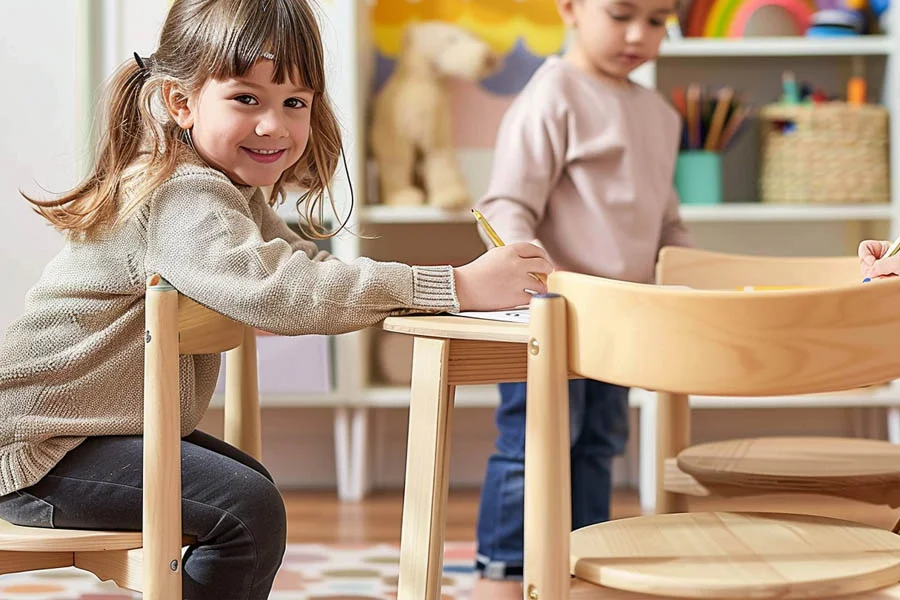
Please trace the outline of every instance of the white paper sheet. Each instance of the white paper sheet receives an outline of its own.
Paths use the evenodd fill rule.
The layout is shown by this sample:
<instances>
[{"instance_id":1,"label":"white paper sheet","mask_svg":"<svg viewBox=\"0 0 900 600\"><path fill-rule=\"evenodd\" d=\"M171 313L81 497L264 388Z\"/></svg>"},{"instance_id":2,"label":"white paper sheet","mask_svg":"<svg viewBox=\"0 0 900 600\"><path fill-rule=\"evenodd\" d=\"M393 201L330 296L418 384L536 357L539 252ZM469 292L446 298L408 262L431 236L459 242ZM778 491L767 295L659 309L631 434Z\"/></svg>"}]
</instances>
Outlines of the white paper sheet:
<instances>
[{"instance_id":1,"label":"white paper sheet","mask_svg":"<svg viewBox=\"0 0 900 600\"><path fill-rule=\"evenodd\" d=\"M498 321L522 323L529 323L529 311L527 307L500 311L467 311L456 313L458 316L475 318Z\"/></svg>"}]
</instances>

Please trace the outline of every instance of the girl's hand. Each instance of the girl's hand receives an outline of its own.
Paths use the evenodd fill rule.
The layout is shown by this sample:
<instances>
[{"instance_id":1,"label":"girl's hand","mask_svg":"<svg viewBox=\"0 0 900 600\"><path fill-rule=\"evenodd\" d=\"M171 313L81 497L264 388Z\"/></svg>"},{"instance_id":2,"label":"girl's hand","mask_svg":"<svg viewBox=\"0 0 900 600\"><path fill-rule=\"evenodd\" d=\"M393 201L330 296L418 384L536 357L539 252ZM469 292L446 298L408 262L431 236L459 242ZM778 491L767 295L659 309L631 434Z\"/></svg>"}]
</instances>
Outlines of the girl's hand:
<instances>
[{"instance_id":1,"label":"girl's hand","mask_svg":"<svg viewBox=\"0 0 900 600\"><path fill-rule=\"evenodd\" d=\"M858 254L860 261L860 268L864 277L875 278L875 277L897 275L900 271L900 254L896 254L891 257L882 259L882 257L887 251L890 246L890 242L874 240L867 240L860 243L858 250Z\"/></svg>"},{"instance_id":2,"label":"girl's hand","mask_svg":"<svg viewBox=\"0 0 900 600\"><path fill-rule=\"evenodd\" d=\"M491 249L470 263L454 269L456 289L461 311L484 311L504 309L529 304L531 296L525 289L540 293L546 293L546 286L529 273L549 274L553 269L543 248L529 243L518 243Z\"/></svg>"}]
</instances>

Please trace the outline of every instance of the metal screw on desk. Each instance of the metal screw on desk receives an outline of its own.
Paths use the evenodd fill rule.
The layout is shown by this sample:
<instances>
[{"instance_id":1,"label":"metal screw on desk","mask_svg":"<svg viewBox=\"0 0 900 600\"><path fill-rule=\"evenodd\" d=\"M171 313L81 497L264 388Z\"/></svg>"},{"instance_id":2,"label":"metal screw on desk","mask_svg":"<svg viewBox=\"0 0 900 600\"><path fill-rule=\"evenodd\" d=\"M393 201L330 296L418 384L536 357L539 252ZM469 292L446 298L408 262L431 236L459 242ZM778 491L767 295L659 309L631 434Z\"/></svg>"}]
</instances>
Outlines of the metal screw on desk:
<instances>
[{"instance_id":1,"label":"metal screw on desk","mask_svg":"<svg viewBox=\"0 0 900 600\"><path fill-rule=\"evenodd\" d=\"M176 560L172 560L170 564L170 568L173 572L178 570L178 561Z\"/></svg>"},{"instance_id":2,"label":"metal screw on desk","mask_svg":"<svg viewBox=\"0 0 900 600\"><path fill-rule=\"evenodd\" d=\"M537 590L534 585L530 585L528 589L528 596L529 600L539 600L539 595Z\"/></svg>"},{"instance_id":3,"label":"metal screw on desk","mask_svg":"<svg viewBox=\"0 0 900 600\"><path fill-rule=\"evenodd\" d=\"M539 353L539 342L534 338L530 338L528 345L529 354L536 355Z\"/></svg>"}]
</instances>

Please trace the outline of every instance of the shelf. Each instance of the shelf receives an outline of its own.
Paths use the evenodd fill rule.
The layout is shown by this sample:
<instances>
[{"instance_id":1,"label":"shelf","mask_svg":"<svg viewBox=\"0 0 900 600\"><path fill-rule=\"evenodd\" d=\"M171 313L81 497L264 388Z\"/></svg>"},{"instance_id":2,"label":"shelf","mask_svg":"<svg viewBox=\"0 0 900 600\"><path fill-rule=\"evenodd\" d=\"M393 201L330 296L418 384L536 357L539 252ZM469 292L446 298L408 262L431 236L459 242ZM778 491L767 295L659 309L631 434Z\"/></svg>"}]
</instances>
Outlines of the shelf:
<instances>
[{"instance_id":1,"label":"shelf","mask_svg":"<svg viewBox=\"0 0 900 600\"><path fill-rule=\"evenodd\" d=\"M690 222L722 222L811 221L873 220L886 220L891 218L891 208L890 204L866 205L794 205L751 203L725 203L718 205L682 205L681 212L684 220ZM363 207L360 217L363 222L373 223L475 223L469 210L449 211L427 206L395 207L377 205Z\"/></svg>"},{"instance_id":2,"label":"shelf","mask_svg":"<svg viewBox=\"0 0 900 600\"><path fill-rule=\"evenodd\" d=\"M884 56L891 54L892 44L890 37L877 35L868 35L849 38L817 38L795 37L745 38L688 38L681 40L663 41L660 53L660 57L733 57L826 56L859 56L863 55Z\"/></svg>"},{"instance_id":3,"label":"shelf","mask_svg":"<svg viewBox=\"0 0 900 600\"><path fill-rule=\"evenodd\" d=\"M453 210L447 210L430 206L407 206L401 207L382 205L371 205L362 207L360 215L360 221L369 223L476 223L469 209Z\"/></svg>"},{"instance_id":4,"label":"shelf","mask_svg":"<svg viewBox=\"0 0 900 600\"><path fill-rule=\"evenodd\" d=\"M730 203L717 205L681 205L682 218L688 222L762 222L821 221L886 220L891 218L891 205L885 204L868 205L862 204L852 205L798 204Z\"/></svg>"}]
</instances>

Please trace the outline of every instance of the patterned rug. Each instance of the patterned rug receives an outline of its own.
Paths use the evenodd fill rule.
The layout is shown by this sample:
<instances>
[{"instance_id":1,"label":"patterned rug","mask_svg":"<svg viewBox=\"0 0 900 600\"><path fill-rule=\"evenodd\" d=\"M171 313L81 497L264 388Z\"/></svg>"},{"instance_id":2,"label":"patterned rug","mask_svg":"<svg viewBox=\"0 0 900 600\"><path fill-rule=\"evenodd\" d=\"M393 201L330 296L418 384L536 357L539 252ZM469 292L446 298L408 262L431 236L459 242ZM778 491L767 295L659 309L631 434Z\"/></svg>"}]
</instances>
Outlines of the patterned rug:
<instances>
[{"instance_id":1,"label":"patterned rug","mask_svg":"<svg viewBox=\"0 0 900 600\"><path fill-rule=\"evenodd\" d=\"M395 600L399 557L399 547L395 544L363 546L306 544L289 546L269 600ZM139 600L140 595L121 590L109 582L99 582L92 574L71 568L0 576L0 598L5 600ZM466 600L473 583L474 544L450 541L445 546L442 600Z\"/></svg>"}]
</instances>

